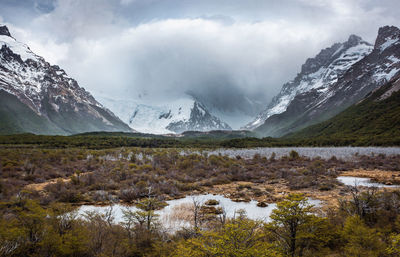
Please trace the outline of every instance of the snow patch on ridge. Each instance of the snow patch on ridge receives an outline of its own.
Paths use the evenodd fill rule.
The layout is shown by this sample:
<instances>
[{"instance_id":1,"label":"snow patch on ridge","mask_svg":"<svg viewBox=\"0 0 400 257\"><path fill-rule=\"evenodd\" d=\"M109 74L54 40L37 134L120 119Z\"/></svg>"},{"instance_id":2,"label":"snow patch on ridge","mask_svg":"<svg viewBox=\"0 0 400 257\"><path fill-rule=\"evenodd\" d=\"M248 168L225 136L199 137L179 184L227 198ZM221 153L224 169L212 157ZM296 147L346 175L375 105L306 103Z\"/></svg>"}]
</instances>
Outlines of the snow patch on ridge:
<instances>
[{"instance_id":1,"label":"snow patch on ridge","mask_svg":"<svg viewBox=\"0 0 400 257\"><path fill-rule=\"evenodd\" d=\"M293 80L284 85L281 91L278 95L272 102L269 107L257 116L255 120L244 127L247 129L254 129L262 124L271 116L285 112L290 103L297 95L315 90L319 95L319 103L323 102L332 95L330 88L333 84L337 82L339 77L343 74L353 65L358 62L367 55L372 52L373 46L363 41L361 41L356 45L346 48L344 43L328 57L323 58L333 58L328 65L322 65L317 71L309 73L306 70L301 73ZM313 64L312 68L318 67Z\"/></svg>"},{"instance_id":2,"label":"snow patch on ridge","mask_svg":"<svg viewBox=\"0 0 400 257\"><path fill-rule=\"evenodd\" d=\"M399 39L397 38L386 38L385 44L384 42L380 47L380 51L382 52L386 49L391 46L399 43Z\"/></svg>"},{"instance_id":3,"label":"snow patch on ridge","mask_svg":"<svg viewBox=\"0 0 400 257\"><path fill-rule=\"evenodd\" d=\"M175 133L165 128L171 123L180 121L187 122L190 118L191 110L193 109L195 101L191 99L177 99L179 100L172 101L167 104L159 105L158 106L142 104L137 104L129 120L129 125L136 130L140 132L147 133L160 134Z\"/></svg>"},{"instance_id":4,"label":"snow patch on ridge","mask_svg":"<svg viewBox=\"0 0 400 257\"><path fill-rule=\"evenodd\" d=\"M100 93L95 93L96 98L112 111L133 129L139 132L155 134L163 134L180 133L181 129L186 130L190 130L205 131L217 129L229 129L229 126L211 113L204 105L195 100L190 96L182 96L174 100L157 104L144 97L140 97L133 99L119 99L116 97L105 96Z\"/></svg>"},{"instance_id":5,"label":"snow patch on ridge","mask_svg":"<svg viewBox=\"0 0 400 257\"><path fill-rule=\"evenodd\" d=\"M388 71L384 70L381 70L374 74L374 76L373 76L377 82L384 81L388 81L396 75L400 70L400 68L394 68Z\"/></svg>"},{"instance_id":6,"label":"snow patch on ridge","mask_svg":"<svg viewBox=\"0 0 400 257\"><path fill-rule=\"evenodd\" d=\"M15 40L14 38L8 36L2 35L0 35L0 48L4 45L5 45L11 49L14 53L20 55L21 58L24 62L29 59L36 61L38 60L38 56L37 56L30 50L28 46Z\"/></svg>"}]
</instances>

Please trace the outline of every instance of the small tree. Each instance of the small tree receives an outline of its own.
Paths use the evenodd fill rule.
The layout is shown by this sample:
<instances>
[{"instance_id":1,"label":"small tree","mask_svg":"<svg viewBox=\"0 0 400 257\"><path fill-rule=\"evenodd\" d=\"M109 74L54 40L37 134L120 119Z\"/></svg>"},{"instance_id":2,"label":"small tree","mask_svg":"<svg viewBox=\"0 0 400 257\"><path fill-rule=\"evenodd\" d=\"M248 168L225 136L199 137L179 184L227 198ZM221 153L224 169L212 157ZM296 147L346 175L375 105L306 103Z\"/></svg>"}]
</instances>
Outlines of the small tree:
<instances>
[{"instance_id":1,"label":"small tree","mask_svg":"<svg viewBox=\"0 0 400 257\"><path fill-rule=\"evenodd\" d=\"M154 198L148 198L141 200L136 206L141 210L134 212L136 216L134 216L137 221L141 226L144 225L147 230L151 230L156 221L158 216L155 212L155 211L163 206L161 202Z\"/></svg>"},{"instance_id":2,"label":"small tree","mask_svg":"<svg viewBox=\"0 0 400 257\"><path fill-rule=\"evenodd\" d=\"M362 219L358 216L349 216L346 221L342 233L342 238L346 240L346 244L344 248L344 252L346 256L367 256L371 257L378 256L382 256L385 250L384 243L380 239L379 234L375 230L370 228L366 226Z\"/></svg>"},{"instance_id":3,"label":"small tree","mask_svg":"<svg viewBox=\"0 0 400 257\"><path fill-rule=\"evenodd\" d=\"M155 210L159 209L165 205L164 203L155 198L152 194L151 187L149 187L148 192L148 197L139 201L136 205L139 210L133 211L128 209L128 210L123 211L124 218L124 222L122 224L126 231L128 235L128 241L132 243L137 247L143 249L141 250L146 251L153 248L154 240L156 238L159 231L157 230L158 226L157 218L158 216L155 212Z\"/></svg>"},{"instance_id":4,"label":"small tree","mask_svg":"<svg viewBox=\"0 0 400 257\"><path fill-rule=\"evenodd\" d=\"M292 160L295 160L299 158L299 153L297 151L293 150L291 150L289 154L289 158Z\"/></svg>"},{"instance_id":5,"label":"small tree","mask_svg":"<svg viewBox=\"0 0 400 257\"><path fill-rule=\"evenodd\" d=\"M273 151L270 157L270 161L275 161L276 159L276 153L274 152Z\"/></svg>"},{"instance_id":6,"label":"small tree","mask_svg":"<svg viewBox=\"0 0 400 257\"><path fill-rule=\"evenodd\" d=\"M202 232L201 236L192 238L181 242L172 256L178 256L183 257L188 256L192 257L211 256L249 257L267 257L282 256L273 249L272 245L265 240L265 235L261 229L261 224L243 217L241 219L234 219L228 222L219 230Z\"/></svg>"},{"instance_id":7,"label":"small tree","mask_svg":"<svg viewBox=\"0 0 400 257\"><path fill-rule=\"evenodd\" d=\"M330 235L326 219L320 218L312 214L311 210L313 206L308 203L307 200L303 194L290 194L287 199L277 204L277 208L272 213L270 217L272 220L266 227L276 239L281 249L285 255L292 256L303 256L304 252L309 249L321 248L329 239Z\"/></svg>"},{"instance_id":8,"label":"small tree","mask_svg":"<svg viewBox=\"0 0 400 257\"><path fill-rule=\"evenodd\" d=\"M165 206L165 204L157 199L152 195L152 190L149 186L147 197L139 201L136 205L139 210L137 211L133 211L127 210L123 212L124 214L125 223L131 225L133 224L138 226L143 229L144 228L149 231L153 228L157 220L158 215L155 214L155 210L159 209Z\"/></svg>"},{"instance_id":9,"label":"small tree","mask_svg":"<svg viewBox=\"0 0 400 257\"><path fill-rule=\"evenodd\" d=\"M386 250L389 255L390 253L390 256L400 256L400 234L396 234L398 235L392 235L390 238L390 244L388 248Z\"/></svg>"},{"instance_id":10,"label":"small tree","mask_svg":"<svg viewBox=\"0 0 400 257\"><path fill-rule=\"evenodd\" d=\"M378 200L378 191L376 187L369 187L363 190L356 182L354 186L347 186L351 194L351 200L339 200L340 206L340 210L351 216L357 215L365 222L369 225L373 224L377 218L379 201Z\"/></svg>"},{"instance_id":11,"label":"small tree","mask_svg":"<svg viewBox=\"0 0 400 257\"><path fill-rule=\"evenodd\" d=\"M194 197L192 198L193 206L192 210L193 212L193 218L194 228L197 232L201 224L202 218L202 214L201 209L203 205L203 203L199 200Z\"/></svg>"}]
</instances>

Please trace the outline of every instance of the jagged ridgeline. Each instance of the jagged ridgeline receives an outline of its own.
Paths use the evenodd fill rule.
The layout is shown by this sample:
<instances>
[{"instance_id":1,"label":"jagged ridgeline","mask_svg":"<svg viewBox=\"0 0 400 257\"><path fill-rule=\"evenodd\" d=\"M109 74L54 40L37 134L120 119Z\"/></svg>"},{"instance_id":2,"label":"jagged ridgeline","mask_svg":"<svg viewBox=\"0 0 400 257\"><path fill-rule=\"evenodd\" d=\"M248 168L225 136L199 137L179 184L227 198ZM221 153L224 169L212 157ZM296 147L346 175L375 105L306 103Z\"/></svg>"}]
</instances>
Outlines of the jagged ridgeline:
<instances>
[{"instance_id":1,"label":"jagged ridgeline","mask_svg":"<svg viewBox=\"0 0 400 257\"><path fill-rule=\"evenodd\" d=\"M334 117L323 122L306 128L298 132L291 134L286 138L298 138L311 139L317 141L330 141L333 146L338 142L342 142L346 141L350 144L366 145L367 144L377 145L400 144L400 76L397 76L389 82L378 89L372 92L363 100L347 109Z\"/></svg>"},{"instance_id":2,"label":"jagged ridgeline","mask_svg":"<svg viewBox=\"0 0 400 257\"><path fill-rule=\"evenodd\" d=\"M251 129L263 136L271 136L278 137L287 134L328 119L339 113L351 105L363 99L367 94L385 84L400 73L400 31L397 27L387 26L379 29L378 35L374 46L364 41L360 37L352 35L346 42L334 45L321 51L315 58L308 59L295 79L285 84L280 92L273 100L267 109L258 116L256 120L249 124L246 128Z\"/></svg>"},{"instance_id":3,"label":"jagged ridgeline","mask_svg":"<svg viewBox=\"0 0 400 257\"><path fill-rule=\"evenodd\" d=\"M232 128L226 123L219 118L210 113L210 111L200 102L188 96L187 98L171 101L166 106L154 106L139 104L135 107L133 113L129 116L129 120L128 124L133 128L141 132L146 132L159 134L174 133L181 133L187 131L199 131L222 130L231 130Z\"/></svg>"},{"instance_id":4,"label":"jagged ridgeline","mask_svg":"<svg viewBox=\"0 0 400 257\"><path fill-rule=\"evenodd\" d=\"M13 38L6 26L0 26L0 134L7 134L29 132L39 134L71 134L92 131L124 131L129 132L134 131L110 111L97 102L92 95L83 88L72 78L68 76L64 70L55 65L51 65L42 58L31 51L29 47Z\"/></svg>"},{"instance_id":5,"label":"jagged ridgeline","mask_svg":"<svg viewBox=\"0 0 400 257\"><path fill-rule=\"evenodd\" d=\"M0 26L0 134L28 133L43 134L58 134L65 135L95 131L122 132L133 132L133 127L139 131L159 134L180 133L191 131L229 130L233 129L198 99L192 96L169 102L166 106L152 106L136 103L133 108L127 108L127 115L121 115L122 120L101 104L62 69L55 65L51 65L41 57L33 53L27 46L14 39L6 26ZM366 96L400 74L400 31L397 27L387 26L379 29L374 46L355 35L351 35L346 42L334 44L330 47L322 50L316 57L308 59L301 67L301 72L292 80L284 85L281 91L270 104L253 122L244 127L262 137L280 137L332 118L350 106L359 102ZM126 106L119 101L109 102L103 99L108 106Z\"/></svg>"}]
</instances>

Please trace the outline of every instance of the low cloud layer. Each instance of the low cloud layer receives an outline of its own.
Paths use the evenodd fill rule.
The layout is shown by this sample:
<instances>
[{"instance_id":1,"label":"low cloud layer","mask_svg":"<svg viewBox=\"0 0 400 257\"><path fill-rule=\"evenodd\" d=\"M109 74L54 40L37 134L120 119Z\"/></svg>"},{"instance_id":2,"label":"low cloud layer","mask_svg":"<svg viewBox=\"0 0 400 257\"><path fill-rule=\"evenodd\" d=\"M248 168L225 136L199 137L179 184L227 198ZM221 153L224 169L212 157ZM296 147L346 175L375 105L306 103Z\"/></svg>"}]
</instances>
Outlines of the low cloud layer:
<instances>
[{"instance_id":1,"label":"low cloud layer","mask_svg":"<svg viewBox=\"0 0 400 257\"><path fill-rule=\"evenodd\" d=\"M231 109L241 105L246 105L245 101L262 103L251 110L245 108L247 112L258 112L278 92L283 83L293 78L304 61L335 42L345 41L350 34L357 34L372 42L380 25L400 25L396 11L400 6L399 0L345 0L332 1L316 0L250 0L246 1L232 0L212 0L195 1L173 0L91 0L25 1L23 5L18 1L5 0L0 9L1 21L9 25L16 38L29 44L33 50L53 63L61 66L83 86L90 91L118 97L135 99L140 95L147 95L147 100L159 103L189 93L208 100L210 104L222 109Z\"/></svg>"}]
</instances>

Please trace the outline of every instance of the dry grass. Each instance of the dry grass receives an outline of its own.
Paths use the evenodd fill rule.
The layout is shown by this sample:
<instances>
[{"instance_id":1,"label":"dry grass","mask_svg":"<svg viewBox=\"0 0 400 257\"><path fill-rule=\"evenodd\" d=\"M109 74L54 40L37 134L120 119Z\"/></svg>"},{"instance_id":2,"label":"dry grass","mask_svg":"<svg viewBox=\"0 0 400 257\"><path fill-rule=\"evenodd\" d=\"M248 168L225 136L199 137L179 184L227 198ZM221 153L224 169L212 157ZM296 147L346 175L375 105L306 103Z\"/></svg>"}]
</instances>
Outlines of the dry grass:
<instances>
[{"instance_id":1,"label":"dry grass","mask_svg":"<svg viewBox=\"0 0 400 257\"><path fill-rule=\"evenodd\" d=\"M238 194L241 194L243 199L248 198L262 202L272 203L282 201L289 193L304 193L308 197L314 199L323 201L324 205L330 207L334 206L338 206L338 199L343 196L343 192L340 196L340 192L344 190L344 186L339 186L329 191L321 191L316 189L312 189L292 190L288 187L286 182L284 180L280 180L276 183L271 185L266 183L258 184L246 182L237 182L205 188L205 192L212 194L217 194L222 195L233 200L236 200ZM259 196L254 195L254 191L258 191L259 189L263 194ZM237 188L241 188L244 186L251 186L251 188L244 188L240 190Z\"/></svg>"},{"instance_id":2,"label":"dry grass","mask_svg":"<svg viewBox=\"0 0 400 257\"><path fill-rule=\"evenodd\" d=\"M68 183L72 180L69 178L55 178L57 179L52 179L42 183L39 183L29 184L25 186L25 189L41 192L41 191L45 191L45 187L52 184L56 184L57 182L61 181L65 183Z\"/></svg>"},{"instance_id":3,"label":"dry grass","mask_svg":"<svg viewBox=\"0 0 400 257\"><path fill-rule=\"evenodd\" d=\"M385 184L400 184L400 171L388 171L380 170L376 169L374 170L354 169L356 170L346 171L341 174L341 176L349 176L360 177L371 178L373 181Z\"/></svg>"}]
</instances>

